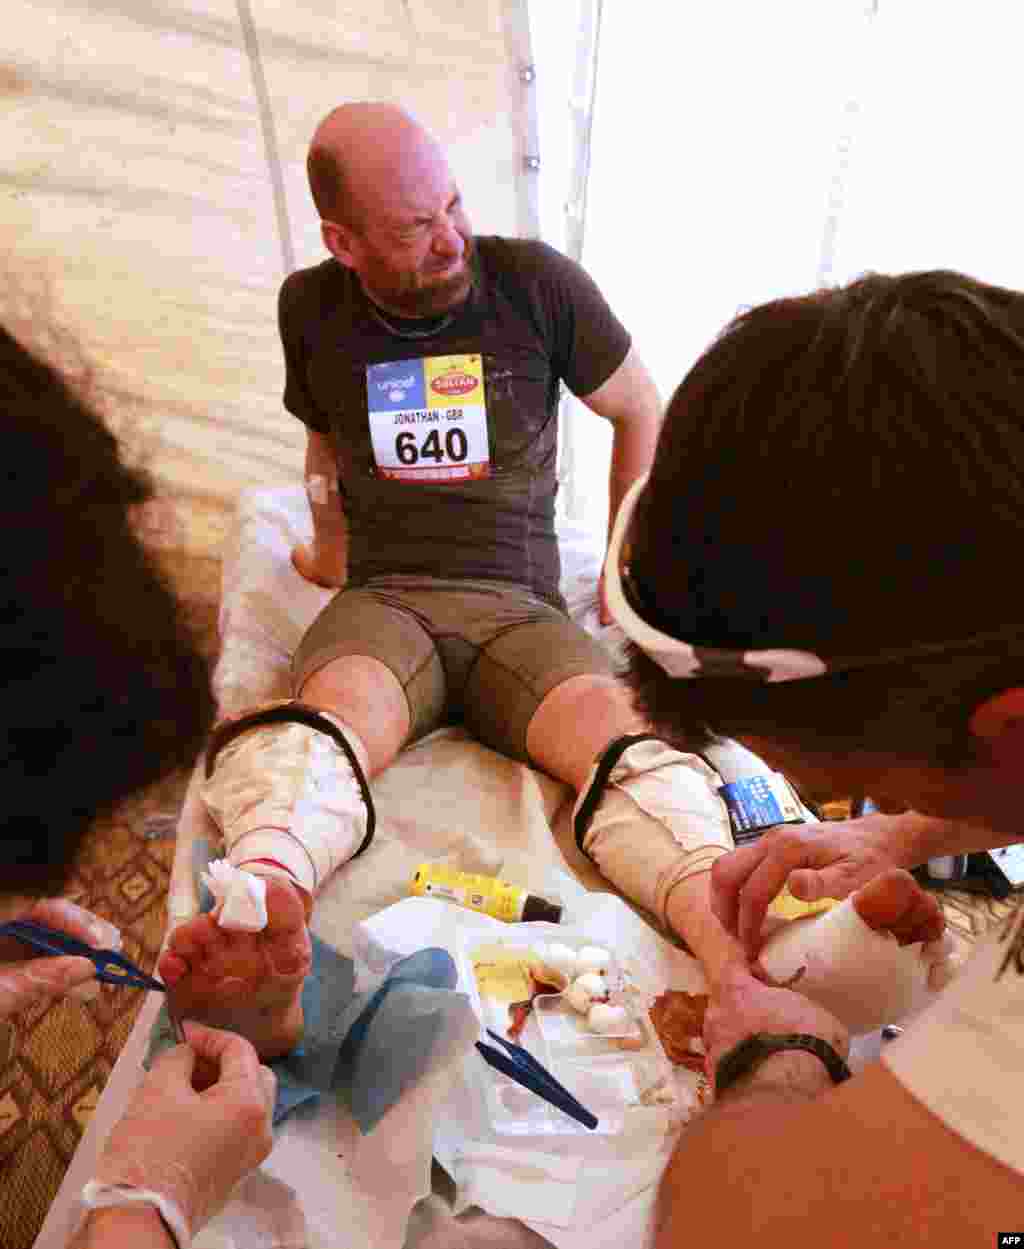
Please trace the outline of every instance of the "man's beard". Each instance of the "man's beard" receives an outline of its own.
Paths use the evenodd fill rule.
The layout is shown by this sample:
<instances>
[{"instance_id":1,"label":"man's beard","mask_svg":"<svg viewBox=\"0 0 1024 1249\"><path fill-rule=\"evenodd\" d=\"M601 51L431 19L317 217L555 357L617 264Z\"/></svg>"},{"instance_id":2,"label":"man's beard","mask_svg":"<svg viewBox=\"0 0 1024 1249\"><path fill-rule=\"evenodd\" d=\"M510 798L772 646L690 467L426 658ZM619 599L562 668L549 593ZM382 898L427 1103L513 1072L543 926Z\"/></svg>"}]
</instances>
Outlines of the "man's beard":
<instances>
[{"instance_id":1,"label":"man's beard","mask_svg":"<svg viewBox=\"0 0 1024 1249\"><path fill-rule=\"evenodd\" d=\"M461 269L450 277L430 284L388 293L387 304L397 315L412 318L426 318L442 315L463 301L469 293L473 284L472 261L474 254L474 244L471 238L465 242Z\"/></svg>"}]
</instances>

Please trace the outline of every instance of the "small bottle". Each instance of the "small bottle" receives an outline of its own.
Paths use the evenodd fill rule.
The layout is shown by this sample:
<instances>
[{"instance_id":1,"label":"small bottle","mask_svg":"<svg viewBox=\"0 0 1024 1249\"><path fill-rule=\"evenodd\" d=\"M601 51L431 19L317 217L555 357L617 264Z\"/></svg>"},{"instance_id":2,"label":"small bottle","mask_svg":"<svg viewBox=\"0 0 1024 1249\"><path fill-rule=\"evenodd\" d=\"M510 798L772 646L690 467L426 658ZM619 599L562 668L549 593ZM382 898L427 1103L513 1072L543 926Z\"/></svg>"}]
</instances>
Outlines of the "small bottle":
<instances>
[{"instance_id":1,"label":"small bottle","mask_svg":"<svg viewBox=\"0 0 1024 1249\"><path fill-rule=\"evenodd\" d=\"M506 881L491 876L461 872L443 863L424 863L417 869L410 886L412 896L439 898L509 923L542 921L560 923L563 908Z\"/></svg>"}]
</instances>

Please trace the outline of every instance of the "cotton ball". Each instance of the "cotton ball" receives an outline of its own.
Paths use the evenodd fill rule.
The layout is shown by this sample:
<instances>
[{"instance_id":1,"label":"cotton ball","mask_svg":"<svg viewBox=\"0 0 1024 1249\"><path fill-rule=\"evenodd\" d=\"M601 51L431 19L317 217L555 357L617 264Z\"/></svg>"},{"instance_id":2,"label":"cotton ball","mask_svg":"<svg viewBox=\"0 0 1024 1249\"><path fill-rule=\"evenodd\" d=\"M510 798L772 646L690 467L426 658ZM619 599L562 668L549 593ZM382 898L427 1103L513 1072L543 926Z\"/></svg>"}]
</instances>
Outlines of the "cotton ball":
<instances>
[{"instance_id":1,"label":"cotton ball","mask_svg":"<svg viewBox=\"0 0 1024 1249\"><path fill-rule=\"evenodd\" d=\"M608 998L608 986L602 975L592 972L579 975L574 983L584 989L593 999L601 1000Z\"/></svg>"},{"instance_id":2,"label":"cotton ball","mask_svg":"<svg viewBox=\"0 0 1024 1249\"><path fill-rule=\"evenodd\" d=\"M570 982L577 974L577 956L574 950L563 944L555 942L548 945L544 953L544 960L549 966L562 973Z\"/></svg>"},{"instance_id":3,"label":"cotton ball","mask_svg":"<svg viewBox=\"0 0 1024 1249\"><path fill-rule=\"evenodd\" d=\"M608 999L608 989L603 977L595 973L587 973L577 977L569 987L565 995L571 1006L581 1014L586 1014L594 1001L603 1001Z\"/></svg>"},{"instance_id":4,"label":"cotton ball","mask_svg":"<svg viewBox=\"0 0 1024 1249\"><path fill-rule=\"evenodd\" d=\"M630 1018L628 1011L623 1007L610 1005L602 1003L595 1003L590 1009L587 1021L589 1026L594 1032L605 1034L625 1033L629 1030Z\"/></svg>"},{"instance_id":5,"label":"cotton ball","mask_svg":"<svg viewBox=\"0 0 1024 1249\"><path fill-rule=\"evenodd\" d=\"M577 982L573 982L564 993L565 999L574 1010L581 1014L586 1014L590 1009L592 998L585 988L579 986Z\"/></svg>"},{"instance_id":6,"label":"cotton ball","mask_svg":"<svg viewBox=\"0 0 1024 1249\"><path fill-rule=\"evenodd\" d=\"M611 961L611 955L609 951L600 947L588 946L581 949L576 957L578 974L593 973L606 973Z\"/></svg>"}]
</instances>

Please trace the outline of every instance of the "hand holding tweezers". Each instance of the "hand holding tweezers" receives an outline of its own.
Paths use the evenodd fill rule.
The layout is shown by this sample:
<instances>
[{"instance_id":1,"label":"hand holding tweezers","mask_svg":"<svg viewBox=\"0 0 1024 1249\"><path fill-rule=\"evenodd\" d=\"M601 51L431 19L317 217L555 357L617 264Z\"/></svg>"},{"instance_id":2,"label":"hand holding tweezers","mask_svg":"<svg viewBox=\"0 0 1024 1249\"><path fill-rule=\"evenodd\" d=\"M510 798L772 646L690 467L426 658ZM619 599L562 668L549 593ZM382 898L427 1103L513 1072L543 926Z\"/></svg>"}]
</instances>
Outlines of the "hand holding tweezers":
<instances>
[{"instance_id":1,"label":"hand holding tweezers","mask_svg":"<svg viewBox=\"0 0 1024 1249\"><path fill-rule=\"evenodd\" d=\"M148 975L125 955L111 949L98 949L64 932L30 920L16 920L0 925L0 936L9 936L44 952L59 955L74 955L90 959L96 968L96 979L105 983L126 985L164 992L167 987L160 981Z\"/></svg>"},{"instance_id":2,"label":"hand holding tweezers","mask_svg":"<svg viewBox=\"0 0 1024 1249\"><path fill-rule=\"evenodd\" d=\"M186 1043L186 1038L179 1018L172 1008L167 986L147 974L125 955L111 949L98 949L63 931L29 920L15 920L0 925L0 936L9 936L48 954L81 956L90 959L96 968L96 980L106 983L136 987L167 993L167 1008L169 1020L178 1043Z\"/></svg>"},{"instance_id":3,"label":"hand holding tweezers","mask_svg":"<svg viewBox=\"0 0 1024 1249\"><path fill-rule=\"evenodd\" d=\"M599 1120L578 1101L550 1072L523 1047L508 1041L489 1028L486 1033L506 1049L506 1053L482 1042L477 1042L476 1047L486 1062L491 1066L591 1130L598 1126Z\"/></svg>"}]
</instances>

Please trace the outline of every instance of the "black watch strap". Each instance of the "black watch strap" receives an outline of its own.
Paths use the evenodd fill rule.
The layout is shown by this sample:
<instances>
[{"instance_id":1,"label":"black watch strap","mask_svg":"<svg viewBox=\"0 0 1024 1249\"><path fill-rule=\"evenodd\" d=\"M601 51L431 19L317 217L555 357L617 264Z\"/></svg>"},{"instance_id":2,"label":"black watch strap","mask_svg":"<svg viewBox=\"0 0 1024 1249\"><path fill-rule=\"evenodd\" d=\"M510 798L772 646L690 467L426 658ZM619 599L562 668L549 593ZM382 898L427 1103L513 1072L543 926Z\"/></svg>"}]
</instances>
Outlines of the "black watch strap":
<instances>
[{"instance_id":1,"label":"black watch strap","mask_svg":"<svg viewBox=\"0 0 1024 1249\"><path fill-rule=\"evenodd\" d=\"M821 1038L810 1034L779 1034L757 1033L747 1038L725 1054L717 1066L715 1077L716 1097L774 1053L789 1050L801 1050L813 1054L822 1061L835 1084L841 1083L852 1076L850 1068L834 1048Z\"/></svg>"}]
</instances>

